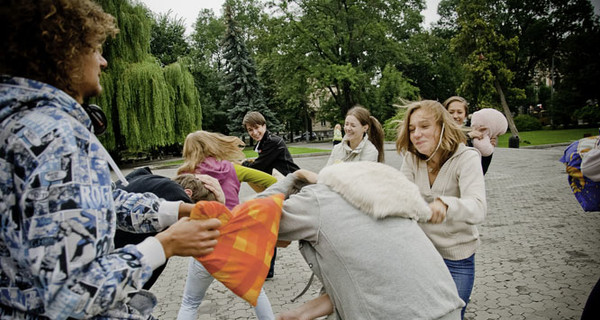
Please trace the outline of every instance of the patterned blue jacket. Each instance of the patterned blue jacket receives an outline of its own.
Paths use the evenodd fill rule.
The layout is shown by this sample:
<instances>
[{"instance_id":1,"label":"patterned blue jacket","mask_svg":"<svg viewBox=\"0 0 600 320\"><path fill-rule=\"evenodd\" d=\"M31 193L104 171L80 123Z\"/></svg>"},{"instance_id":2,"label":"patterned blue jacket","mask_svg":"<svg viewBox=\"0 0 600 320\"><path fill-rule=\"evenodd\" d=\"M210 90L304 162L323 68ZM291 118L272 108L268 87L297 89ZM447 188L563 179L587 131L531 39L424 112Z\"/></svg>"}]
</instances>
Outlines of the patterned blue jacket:
<instances>
[{"instance_id":1,"label":"patterned blue jacket","mask_svg":"<svg viewBox=\"0 0 600 320\"><path fill-rule=\"evenodd\" d=\"M141 293L151 304L146 310L136 311L134 301L139 304L140 298L129 300L128 296L140 289L156 267L164 262L164 254L158 240L152 238L136 246L132 245L113 251L113 239L116 227L133 232L157 232L177 220L173 210L179 203L171 203L170 207L151 194L136 194L113 188L108 163L108 154L90 130L91 122L83 108L68 94L49 85L31 80L0 75L0 319L64 319L68 318L131 319L146 319L155 303L154 297Z\"/></svg>"}]
</instances>

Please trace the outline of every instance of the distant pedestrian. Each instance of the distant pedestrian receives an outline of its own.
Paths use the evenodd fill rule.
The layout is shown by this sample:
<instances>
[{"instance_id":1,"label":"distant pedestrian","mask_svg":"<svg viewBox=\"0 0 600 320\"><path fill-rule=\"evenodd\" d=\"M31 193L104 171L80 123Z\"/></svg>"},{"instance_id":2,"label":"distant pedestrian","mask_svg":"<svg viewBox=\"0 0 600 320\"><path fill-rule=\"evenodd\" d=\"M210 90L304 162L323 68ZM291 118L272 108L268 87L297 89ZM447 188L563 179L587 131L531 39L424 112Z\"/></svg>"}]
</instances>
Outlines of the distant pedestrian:
<instances>
[{"instance_id":1,"label":"distant pedestrian","mask_svg":"<svg viewBox=\"0 0 600 320\"><path fill-rule=\"evenodd\" d=\"M334 127L333 134L333 138L332 143L333 141L333 146L337 145L337 144L341 143L341 142L343 138L341 127L342 126L338 123L336 123L336 124Z\"/></svg>"},{"instance_id":2,"label":"distant pedestrian","mask_svg":"<svg viewBox=\"0 0 600 320\"><path fill-rule=\"evenodd\" d=\"M384 162L384 134L383 129L379 121L374 117L370 113L366 108L357 105L349 110L346 115L344 126L345 135L341 143L334 146L328 161L327 165L343 162L354 161L371 161Z\"/></svg>"},{"instance_id":3,"label":"distant pedestrian","mask_svg":"<svg viewBox=\"0 0 600 320\"><path fill-rule=\"evenodd\" d=\"M285 176L299 169L288 150L284 140L268 131L266 121L263 115L260 112L252 111L246 114L243 119L242 125L247 131L251 138L257 141L255 150L258 154L257 158L253 160L245 160L242 165L265 172L272 175L274 169ZM267 278L273 278L276 258L277 250L275 249L270 268Z\"/></svg>"},{"instance_id":4,"label":"distant pedestrian","mask_svg":"<svg viewBox=\"0 0 600 320\"><path fill-rule=\"evenodd\" d=\"M433 214L430 223L419 224L442 256L456 284L461 299L468 303L473 286L475 273L475 252L480 242L479 235L476 225L484 221L487 209L484 178L480 163L480 156L477 151L464 145L465 137L457 123L438 101L425 100L411 104L406 114L406 119L399 130L396 145L398 152L403 154L404 158L401 170L409 180L417 185L424 199L428 202ZM461 312L464 317L465 306Z\"/></svg>"}]
</instances>

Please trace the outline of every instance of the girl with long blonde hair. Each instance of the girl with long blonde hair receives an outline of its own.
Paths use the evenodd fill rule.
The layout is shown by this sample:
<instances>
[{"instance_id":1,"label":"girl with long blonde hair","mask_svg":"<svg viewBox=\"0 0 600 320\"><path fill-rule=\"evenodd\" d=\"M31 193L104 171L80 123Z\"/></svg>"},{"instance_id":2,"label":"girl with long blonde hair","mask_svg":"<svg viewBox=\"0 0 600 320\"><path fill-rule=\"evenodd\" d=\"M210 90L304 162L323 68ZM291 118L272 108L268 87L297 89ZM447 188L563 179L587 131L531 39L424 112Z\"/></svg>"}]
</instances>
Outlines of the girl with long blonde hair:
<instances>
[{"instance_id":1,"label":"girl with long blonde hair","mask_svg":"<svg viewBox=\"0 0 600 320\"><path fill-rule=\"evenodd\" d=\"M455 282L459 295L467 304L473 287L475 272L475 252L480 243L480 238L476 225L484 221L487 209L484 179L479 152L473 148L465 147L465 137L458 124L438 101L425 100L411 104L407 111L405 120L398 132L397 149L404 157L401 172L411 181L417 185L423 198L427 201L432 212L432 218L425 223L418 223L443 258ZM464 317L465 306L461 311Z\"/></svg>"},{"instance_id":2,"label":"girl with long blonde hair","mask_svg":"<svg viewBox=\"0 0 600 320\"><path fill-rule=\"evenodd\" d=\"M263 172L250 168L244 167L239 163L246 158L242 150L245 145L243 141L237 137L200 130L189 134L185 140L183 150L184 163L177 171L177 175L187 173L209 175L218 180L225 195L225 206L230 209L239 204L239 193L241 182L247 182L252 185L255 190L263 190L277 181L274 177ZM181 305L177 319L181 320L196 319L198 310L206 291L214 279L201 263L194 259L190 259L187 278ZM263 289L261 289L255 310L258 319L274 319L273 313L270 302Z\"/></svg>"}]
</instances>

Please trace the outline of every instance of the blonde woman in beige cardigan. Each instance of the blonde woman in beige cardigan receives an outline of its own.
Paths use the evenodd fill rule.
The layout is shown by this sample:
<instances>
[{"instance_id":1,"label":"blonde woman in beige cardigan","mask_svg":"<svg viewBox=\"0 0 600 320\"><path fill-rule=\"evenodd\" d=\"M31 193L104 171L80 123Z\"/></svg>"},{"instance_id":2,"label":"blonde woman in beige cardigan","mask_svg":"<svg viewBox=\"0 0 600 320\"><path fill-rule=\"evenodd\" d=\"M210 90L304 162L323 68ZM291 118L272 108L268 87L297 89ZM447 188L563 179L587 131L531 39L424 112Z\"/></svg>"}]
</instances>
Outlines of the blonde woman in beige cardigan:
<instances>
[{"instance_id":1,"label":"blonde woman in beige cardigan","mask_svg":"<svg viewBox=\"0 0 600 320\"><path fill-rule=\"evenodd\" d=\"M485 191L485 187L480 154L476 149L465 146L465 136L458 125L438 101L425 100L412 104L409 108L403 125L399 130L396 145L398 152L403 153L404 159L401 170L409 180L415 183L432 210L432 218L427 222L419 224L443 258L456 284L460 296L467 304L473 287L475 268L474 255L480 241L476 225L484 221L487 209ZM464 307L461 314L464 318Z\"/></svg>"}]
</instances>

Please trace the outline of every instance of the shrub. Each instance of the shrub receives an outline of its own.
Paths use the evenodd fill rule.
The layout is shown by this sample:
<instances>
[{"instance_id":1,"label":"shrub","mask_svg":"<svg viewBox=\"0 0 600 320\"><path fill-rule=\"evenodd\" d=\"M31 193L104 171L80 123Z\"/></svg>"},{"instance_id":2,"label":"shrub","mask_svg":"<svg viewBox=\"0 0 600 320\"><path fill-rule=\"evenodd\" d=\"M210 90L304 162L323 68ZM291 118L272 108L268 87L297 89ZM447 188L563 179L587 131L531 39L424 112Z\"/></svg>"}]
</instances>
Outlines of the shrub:
<instances>
[{"instance_id":1,"label":"shrub","mask_svg":"<svg viewBox=\"0 0 600 320\"><path fill-rule=\"evenodd\" d=\"M383 127L385 135L385 141L395 141L397 138L397 129L402 123L404 119L407 108L399 108L399 109L395 116L389 119L384 122Z\"/></svg>"},{"instance_id":2,"label":"shrub","mask_svg":"<svg viewBox=\"0 0 600 320\"><path fill-rule=\"evenodd\" d=\"M522 114L515 117L514 120L515 125L519 131L529 131L540 130L542 129L542 125L540 121L536 118L532 116Z\"/></svg>"},{"instance_id":3,"label":"shrub","mask_svg":"<svg viewBox=\"0 0 600 320\"><path fill-rule=\"evenodd\" d=\"M574 112L574 116L578 119L580 119L590 124L595 124L599 122L600 122L600 108L597 103L596 105L587 105L579 109Z\"/></svg>"}]
</instances>

